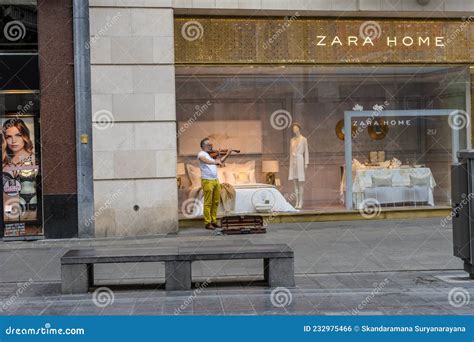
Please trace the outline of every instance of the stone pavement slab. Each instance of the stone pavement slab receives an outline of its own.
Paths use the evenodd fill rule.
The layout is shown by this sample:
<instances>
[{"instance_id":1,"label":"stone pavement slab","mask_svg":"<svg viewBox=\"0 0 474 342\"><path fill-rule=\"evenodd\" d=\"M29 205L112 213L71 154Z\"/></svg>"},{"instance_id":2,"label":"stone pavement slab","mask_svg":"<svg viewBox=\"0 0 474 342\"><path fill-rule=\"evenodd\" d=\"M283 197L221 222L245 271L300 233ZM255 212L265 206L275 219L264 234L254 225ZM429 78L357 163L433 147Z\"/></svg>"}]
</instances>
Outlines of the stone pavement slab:
<instances>
[{"instance_id":1,"label":"stone pavement slab","mask_svg":"<svg viewBox=\"0 0 474 342\"><path fill-rule=\"evenodd\" d=\"M183 230L176 236L156 236L147 238L66 240L0 243L0 314L7 315L77 315L86 314L99 315L122 314L126 315L203 314L219 315L238 314L246 315L269 314L472 314L473 281L468 280L460 260L452 256L452 227L442 227L438 218L434 219L302 223L269 225L267 234L228 236L214 236L212 232L200 228ZM280 289L281 293L262 285L262 260L197 261L193 267L194 277L201 281L190 291L165 292L161 284L164 280L164 266L160 263L140 263L99 265L95 266L96 292L82 295L61 295L60 290L60 258L69 248L113 247L143 248L185 246L198 243L207 246L224 242L229 244L288 243L295 253L296 288ZM138 279L142 286L127 286L131 282L136 283Z\"/></svg>"},{"instance_id":2,"label":"stone pavement slab","mask_svg":"<svg viewBox=\"0 0 474 342\"><path fill-rule=\"evenodd\" d=\"M285 315L365 315L380 314L403 315L407 314L438 315L473 315L474 305L469 298L474 296L474 283L466 278L461 271L442 271L422 271L347 273L300 275L296 278L297 287L289 289L281 288L271 289L264 286L251 286L245 283L233 283L225 286L214 284L189 291L166 292L161 289L132 289L98 288L94 293L75 295L62 295L58 292L47 295L41 295L40 285L34 284L16 299L2 298L1 305L3 315L190 315L194 314L205 315ZM455 285L440 279L440 276L462 278L466 279ZM58 289L60 284L50 283L51 287ZM321 286L325 284L332 284L332 286ZM458 293L453 297L453 290Z\"/></svg>"}]
</instances>

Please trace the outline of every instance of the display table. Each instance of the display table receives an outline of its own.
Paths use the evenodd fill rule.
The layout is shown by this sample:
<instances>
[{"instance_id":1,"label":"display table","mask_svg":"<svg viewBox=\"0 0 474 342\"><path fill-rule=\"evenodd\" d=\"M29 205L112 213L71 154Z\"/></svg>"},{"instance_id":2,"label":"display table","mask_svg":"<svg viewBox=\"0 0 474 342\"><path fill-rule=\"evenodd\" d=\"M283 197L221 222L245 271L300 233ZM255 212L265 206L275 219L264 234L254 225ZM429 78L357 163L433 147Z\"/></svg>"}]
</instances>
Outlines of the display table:
<instances>
[{"instance_id":1,"label":"display table","mask_svg":"<svg viewBox=\"0 0 474 342\"><path fill-rule=\"evenodd\" d=\"M357 209L362 209L364 200L370 198L377 200L380 204L414 202L425 202L434 207L433 190L436 184L430 169L425 167L415 168L410 168L396 168L392 169L370 168L358 169L353 171L353 184L352 188L353 196L353 206ZM383 177L391 176L392 180L392 186L373 187L372 182L372 176ZM410 185L410 175L417 177L424 177L429 175L429 182L425 185ZM340 188L341 200L344 204L345 182L345 170L344 170Z\"/></svg>"}]
</instances>

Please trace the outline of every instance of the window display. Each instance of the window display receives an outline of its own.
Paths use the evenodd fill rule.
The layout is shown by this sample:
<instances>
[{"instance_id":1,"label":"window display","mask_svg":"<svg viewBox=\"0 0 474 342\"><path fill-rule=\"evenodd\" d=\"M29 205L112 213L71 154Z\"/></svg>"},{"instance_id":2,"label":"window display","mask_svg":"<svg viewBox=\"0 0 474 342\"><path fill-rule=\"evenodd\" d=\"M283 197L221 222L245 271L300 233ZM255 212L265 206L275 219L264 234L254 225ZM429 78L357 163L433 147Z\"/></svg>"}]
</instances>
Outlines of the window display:
<instances>
[{"instance_id":1,"label":"window display","mask_svg":"<svg viewBox=\"0 0 474 342\"><path fill-rule=\"evenodd\" d=\"M365 148L365 144L357 143L355 149L351 147L357 138L354 134L345 139L345 155L346 161L344 179L345 185L341 187L345 192L344 202L347 209L363 209L368 201L372 205L401 205L406 204L435 206L434 192L437 196L437 201L449 203L450 199L449 192L443 194L443 188L437 188L432 169L436 170L440 167L431 159L438 158L444 154L448 154L453 162L457 161L456 154L461 142L460 136L466 133L466 121L461 118L452 119L452 115L466 116L462 111L451 109L430 109L426 110L411 110L345 111L345 130L359 122L366 122L368 127L368 136L381 151L370 151L364 163L359 162L356 158L351 158L353 154L361 155L359 148ZM392 149L395 143L400 147L405 146L404 151L408 157L404 161L394 157L390 160L385 160L385 151ZM401 127L400 132L406 141L395 141L388 132L389 125L395 130L397 125ZM449 173L437 176L437 180L446 182L449 177ZM366 174L371 175L364 180ZM377 120L372 119L377 115ZM380 128L383 124L385 129Z\"/></svg>"},{"instance_id":2,"label":"window display","mask_svg":"<svg viewBox=\"0 0 474 342\"><path fill-rule=\"evenodd\" d=\"M365 199L375 199L380 206L429 208L450 205L450 190L449 167L456 150L467 147L470 140L470 122L454 131L451 126L464 118L424 114L451 110L461 114L466 112L469 69L465 67L425 66L277 66L179 66L176 70L178 162L186 165L187 174L181 177L180 197L182 214L200 213L200 185L193 173L197 166L192 157L199 148L199 140L208 136L216 149L231 147L241 150L227 166L218 170L219 181L234 186L236 193L233 213L249 213L264 209L273 212L334 211L361 209ZM353 208L347 208L346 194L349 186L351 190ZM347 125L345 118L346 112L361 112L365 115L351 117ZM346 151L346 131L350 131L351 151ZM347 160L351 166L350 186L346 180ZM254 206L249 199L253 197L263 202ZM416 115L421 111L427 111L422 115Z\"/></svg>"}]
</instances>

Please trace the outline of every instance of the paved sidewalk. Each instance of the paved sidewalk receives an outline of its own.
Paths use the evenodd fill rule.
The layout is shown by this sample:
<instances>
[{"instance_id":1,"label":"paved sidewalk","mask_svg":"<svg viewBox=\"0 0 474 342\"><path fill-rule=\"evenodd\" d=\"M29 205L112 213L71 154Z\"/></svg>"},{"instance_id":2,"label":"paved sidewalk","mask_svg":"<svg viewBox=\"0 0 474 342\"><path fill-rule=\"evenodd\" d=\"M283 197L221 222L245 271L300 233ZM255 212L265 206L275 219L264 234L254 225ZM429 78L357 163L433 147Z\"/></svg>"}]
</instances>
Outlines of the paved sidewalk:
<instances>
[{"instance_id":1,"label":"paved sidewalk","mask_svg":"<svg viewBox=\"0 0 474 342\"><path fill-rule=\"evenodd\" d=\"M183 229L177 236L157 237L142 239L101 239L4 243L0 245L0 314L43 314L248 314L469 314L474 312L470 297L474 295L474 281L470 281L462 270L462 261L452 256L452 232L450 227L442 227L439 218L431 219L386 221L324 222L270 225L267 234L228 236L217 236L203 229ZM295 251L296 288L273 290L265 287L260 280L262 276L262 260L203 262L193 265L193 277L204 282L192 291L166 292L157 284L164 281L164 267L158 263L100 265L96 267L96 285L106 287L85 295L60 295L60 257L71 247L108 246L167 246L190 241L209 244L224 240L237 244L249 241L256 243L263 242L288 243ZM133 281L143 286L126 286ZM234 281L237 275L240 282Z\"/></svg>"}]
</instances>

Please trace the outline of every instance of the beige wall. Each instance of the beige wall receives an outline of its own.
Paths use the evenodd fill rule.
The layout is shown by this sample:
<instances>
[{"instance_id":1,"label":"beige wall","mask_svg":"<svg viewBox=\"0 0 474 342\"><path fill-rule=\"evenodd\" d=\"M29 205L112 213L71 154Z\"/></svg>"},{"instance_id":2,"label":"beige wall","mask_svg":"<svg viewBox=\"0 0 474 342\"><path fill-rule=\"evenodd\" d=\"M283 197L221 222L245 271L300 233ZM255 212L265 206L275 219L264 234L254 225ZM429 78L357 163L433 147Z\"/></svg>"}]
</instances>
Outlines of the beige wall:
<instances>
[{"instance_id":1,"label":"beige wall","mask_svg":"<svg viewBox=\"0 0 474 342\"><path fill-rule=\"evenodd\" d=\"M224 11L231 10L234 12L245 11L254 15L267 15L275 13L267 11L283 11L285 10L305 12L310 15L321 14L333 16L356 16L360 15L406 17L410 16L419 17L434 16L438 17L455 16L455 17L466 16L468 11L474 11L474 2L471 0L431 0L428 5L422 6L415 0L173 0L172 5L178 13L198 13L202 9L208 12L211 10L217 13ZM149 5L154 1L147 1Z\"/></svg>"},{"instance_id":2,"label":"beige wall","mask_svg":"<svg viewBox=\"0 0 474 342\"><path fill-rule=\"evenodd\" d=\"M90 15L92 83L95 209L96 236L132 236L176 232L177 226L176 146L175 129L175 87L173 41L173 11L169 8L134 8L121 1L91 1ZM156 6L166 2L153 1Z\"/></svg>"},{"instance_id":3,"label":"beige wall","mask_svg":"<svg viewBox=\"0 0 474 342\"><path fill-rule=\"evenodd\" d=\"M441 17L452 16L459 17L469 15L469 11L474 12L474 0L432 0L425 6L419 5L417 0L90 0L90 6L95 7L99 6L112 7L117 6L149 8L173 8L178 13L198 13L202 10L207 14L237 14L250 13L256 15L268 15L270 11L300 11L313 15L312 11L319 12L326 12L325 15L346 16L354 16L361 15L405 17L409 16L420 17L432 16Z\"/></svg>"}]
</instances>

